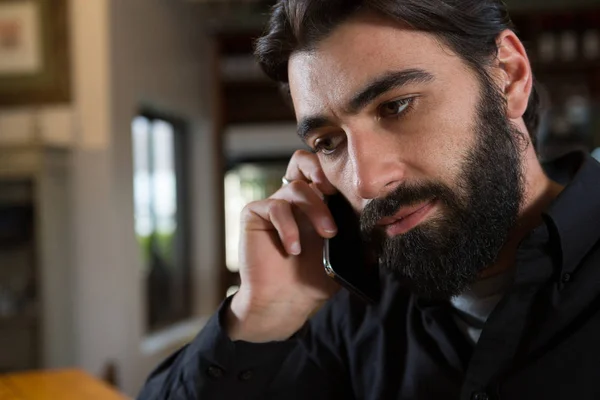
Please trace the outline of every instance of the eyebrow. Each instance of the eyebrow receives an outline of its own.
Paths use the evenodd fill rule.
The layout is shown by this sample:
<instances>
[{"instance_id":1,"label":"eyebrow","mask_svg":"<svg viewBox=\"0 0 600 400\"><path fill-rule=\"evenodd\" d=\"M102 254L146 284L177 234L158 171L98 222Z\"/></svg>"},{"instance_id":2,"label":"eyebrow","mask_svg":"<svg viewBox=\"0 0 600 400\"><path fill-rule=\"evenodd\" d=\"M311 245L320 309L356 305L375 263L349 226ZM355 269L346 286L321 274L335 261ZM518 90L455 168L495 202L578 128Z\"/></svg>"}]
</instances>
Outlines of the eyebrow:
<instances>
[{"instance_id":1,"label":"eyebrow","mask_svg":"<svg viewBox=\"0 0 600 400\"><path fill-rule=\"evenodd\" d=\"M386 74L377 78L368 84L351 99L346 108L349 114L356 114L381 95L393 89L400 88L409 84L427 83L433 81L434 77L432 74L421 69L408 69L406 70L386 73Z\"/></svg>"},{"instance_id":2,"label":"eyebrow","mask_svg":"<svg viewBox=\"0 0 600 400\"><path fill-rule=\"evenodd\" d=\"M354 96L348 103L345 108L348 114L357 114L369 104L390 90L400 88L409 84L426 83L430 82L434 80L434 76L430 73L421 69L408 69L406 70L389 72L375 79L369 83ZM313 131L332 124L327 117L320 115L316 115L310 117L302 118L298 124L297 131L299 136L305 143Z\"/></svg>"},{"instance_id":3,"label":"eyebrow","mask_svg":"<svg viewBox=\"0 0 600 400\"><path fill-rule=\"evenodd\" d=\"M329 119L323 116L314 116L312 117L303 118L299 123L297 129L297 133L300 138L305 142L306 142L312 132L320 128L331 125Z\"/></svg>"}]
</instances>

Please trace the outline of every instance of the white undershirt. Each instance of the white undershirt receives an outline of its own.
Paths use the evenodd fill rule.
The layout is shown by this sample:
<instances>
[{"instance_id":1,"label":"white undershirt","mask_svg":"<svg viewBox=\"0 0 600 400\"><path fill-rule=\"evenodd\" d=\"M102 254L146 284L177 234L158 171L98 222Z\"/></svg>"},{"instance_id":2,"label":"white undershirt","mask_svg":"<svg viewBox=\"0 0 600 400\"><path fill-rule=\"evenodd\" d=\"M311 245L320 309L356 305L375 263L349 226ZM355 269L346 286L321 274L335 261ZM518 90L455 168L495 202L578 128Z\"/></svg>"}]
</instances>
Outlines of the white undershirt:
<instances>
[{"instance_id":1,"label":"white undershirt","mask_svg":"<svg viewBox=\"0 0 600 400\"><path fill-rule=\"evenodd\" d=\"M478 281L462 294L458 296L453 297L450 301L455 311L453 316L459 328L473 345L477 343L481 334L483 327L489 316L500 301L508 288L513 283L514 273L514 269L495 276Z\"/></svg>"}]
</instances>

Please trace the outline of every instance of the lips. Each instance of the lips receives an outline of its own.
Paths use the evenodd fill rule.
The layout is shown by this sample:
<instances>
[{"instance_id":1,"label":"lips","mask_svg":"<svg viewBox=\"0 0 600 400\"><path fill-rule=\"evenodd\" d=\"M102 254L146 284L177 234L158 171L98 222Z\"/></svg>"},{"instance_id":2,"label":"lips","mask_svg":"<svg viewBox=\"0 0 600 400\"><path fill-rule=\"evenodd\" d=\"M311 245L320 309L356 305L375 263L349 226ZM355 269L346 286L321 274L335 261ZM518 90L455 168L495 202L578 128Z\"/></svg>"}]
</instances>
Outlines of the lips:
<instances>
[{"instance_id":1,"label":"lips","mask_svg":"<svg viewBox=\"0 0 600 400\"><path fill-rule=\"evenodd\" d=\"M424 203L422 203L409 207L402 207L397 213L392 216L381 219L377 224L379 226L384 226L392 224L397 222L419 211L423 208L426 207L436 199L432 199Z\"/></svg>"},{"instance_id":2,"label":"lips","mask_svg":"<svg viewBox=\"0 0 600 400\"><path fill-rule=\"evenodd\" d=\"M434 208L437 202L435 198L426 202L408 207L402 207L397 213L392 216L384 218L378 221L377 225L385 228L388 235L392 236L408 232L410 230L419 224L424 219L425 219Z\"/></svg>"}]
</instances>

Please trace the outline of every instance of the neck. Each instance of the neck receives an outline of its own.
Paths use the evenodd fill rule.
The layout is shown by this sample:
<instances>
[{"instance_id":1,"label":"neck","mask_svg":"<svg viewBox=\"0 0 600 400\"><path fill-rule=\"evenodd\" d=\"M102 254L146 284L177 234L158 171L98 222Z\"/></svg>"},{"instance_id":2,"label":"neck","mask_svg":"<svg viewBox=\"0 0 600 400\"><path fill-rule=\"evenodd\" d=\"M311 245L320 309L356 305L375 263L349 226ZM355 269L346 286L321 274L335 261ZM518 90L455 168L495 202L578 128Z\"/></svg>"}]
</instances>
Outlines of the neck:
<instances>
[{"instance_id":1,"label":"neck","mask_svg":"<svg viewBox=\"0 0 600 400\"><path fill-rule=\"evenodd\" d=\"M506 243L500 252L496 263L483 271L480 275L480 279L486 278L500 274L505 271L510 269L514 266L516 253L520 243L527 234L543 222L542 217L542 213L549 207L551 203L560 193L565 188L557 183L549 179L545 174L540 164L532 145L530 143L525 152L523 159L524 189L524 194L523 203L514 229L510 234Z\"/></svg>"}]
</instances>

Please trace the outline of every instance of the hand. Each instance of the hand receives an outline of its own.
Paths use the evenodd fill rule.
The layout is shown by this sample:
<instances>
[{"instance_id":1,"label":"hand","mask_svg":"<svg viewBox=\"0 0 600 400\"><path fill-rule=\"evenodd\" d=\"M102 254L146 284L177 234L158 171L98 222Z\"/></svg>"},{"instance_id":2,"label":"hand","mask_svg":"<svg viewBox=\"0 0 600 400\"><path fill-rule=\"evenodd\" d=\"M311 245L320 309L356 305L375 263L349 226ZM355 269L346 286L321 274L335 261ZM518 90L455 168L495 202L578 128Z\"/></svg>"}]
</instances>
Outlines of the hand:
<instances>
[{"instance_id":1,"label":"hand","mask_svg":"<svg viewBox=\"0 0 600 400\"><path fill-rule=\"evenodd\" d=\"M337 229L328 208L321 198L321 194L333 194L337 191L324 175L316 155L305 151L297 151L290 161L285 178L292 181L268 199L249 204L243 211L240 248L240 289L233 299L228 317L228 332L232 340L243 340L255 342L262 342L287 339L302 327L309 317L325 303L339 288L325 273L322 264L323 239L335 236Z\"/></svg>"}]
</instances>

